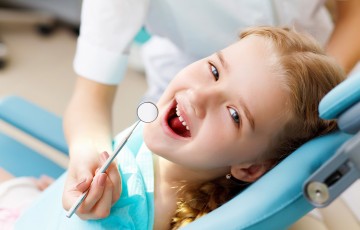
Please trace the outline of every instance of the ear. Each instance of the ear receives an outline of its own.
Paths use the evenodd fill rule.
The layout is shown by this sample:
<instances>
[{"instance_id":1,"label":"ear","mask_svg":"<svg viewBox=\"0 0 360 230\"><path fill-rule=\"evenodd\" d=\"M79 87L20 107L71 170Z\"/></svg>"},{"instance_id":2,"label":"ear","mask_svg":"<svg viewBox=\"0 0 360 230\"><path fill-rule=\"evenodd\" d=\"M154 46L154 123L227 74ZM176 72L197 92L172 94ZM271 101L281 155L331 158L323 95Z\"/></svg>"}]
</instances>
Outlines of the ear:
<instances>
[{"instance_id":1,"label":"ear","mask_svg":"<svg viewBox=\"0 0 360 230\"><path fill-rule=\"evenodd\" d=\"M270 162L252 163L244 163L237 165L231 167L231 172L232 176L241 181L248 182L253 182L260 178L263 175L271 168L273 164L269 161Z\"/></svg>"}]
</instances>

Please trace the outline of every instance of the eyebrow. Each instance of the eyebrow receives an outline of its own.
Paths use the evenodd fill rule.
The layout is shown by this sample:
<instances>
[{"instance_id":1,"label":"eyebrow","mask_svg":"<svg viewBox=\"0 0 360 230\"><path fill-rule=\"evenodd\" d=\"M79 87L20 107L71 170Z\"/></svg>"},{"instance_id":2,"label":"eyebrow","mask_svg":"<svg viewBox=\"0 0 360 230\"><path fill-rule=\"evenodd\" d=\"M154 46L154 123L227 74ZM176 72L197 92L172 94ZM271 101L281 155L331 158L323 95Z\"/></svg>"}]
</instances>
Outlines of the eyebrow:
<instances>
[{"instance_id":1,"label":"eyebrow","mask_svg":"<svg viewBox=\"0 0 360 230\"><path fill-rule=\"evenodd\" d=\"M228 70L228 66L226 61L225 60L221 51L217 51L219 52L216 52L216 54L218 58L219 59L221 64L225 70Z\"/></svg>"},{"instance_id":2,"label":"eyebrow","mask_svg":"<svg viewBox=\"0 0 360 230\"><path fill-rule=\"evenodd\" d=\"M248 108L245 103L241 100L239 100L239 103L243 109L246 117L249 122L251 127L254 132L255 129L255 121L252 115L248 109Z\"/></svg>"}]
</instances>

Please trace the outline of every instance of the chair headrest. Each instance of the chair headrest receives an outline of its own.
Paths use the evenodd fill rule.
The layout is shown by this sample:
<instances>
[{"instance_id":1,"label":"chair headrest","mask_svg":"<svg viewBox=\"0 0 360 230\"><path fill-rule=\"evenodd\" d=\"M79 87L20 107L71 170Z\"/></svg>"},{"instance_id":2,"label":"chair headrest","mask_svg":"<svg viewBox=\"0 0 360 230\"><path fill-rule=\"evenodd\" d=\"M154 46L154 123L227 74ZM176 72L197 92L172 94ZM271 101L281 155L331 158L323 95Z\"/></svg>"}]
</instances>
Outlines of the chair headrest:
<instances>
[{"instance_id":1,"label":"chair headrest","mask_svg":"<svg viewBox=\"0 0 360 230\"><path fill-rule=\"evenodd\" d=\"M341 114L351 107L360 100L360 71L350 76L345 80L328 93L321 101L319 105L319 110L320 116L324 119L334 119L338 118L340 114Z\"/></svg>"}]
</instances>

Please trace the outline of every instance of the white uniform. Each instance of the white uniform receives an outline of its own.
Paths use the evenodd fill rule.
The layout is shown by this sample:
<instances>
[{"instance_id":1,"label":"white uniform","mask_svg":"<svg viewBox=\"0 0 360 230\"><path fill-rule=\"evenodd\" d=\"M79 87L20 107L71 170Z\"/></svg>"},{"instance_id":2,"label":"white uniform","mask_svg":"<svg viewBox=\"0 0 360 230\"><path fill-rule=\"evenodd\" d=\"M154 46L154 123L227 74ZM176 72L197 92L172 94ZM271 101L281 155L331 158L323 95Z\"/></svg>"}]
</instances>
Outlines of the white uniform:
<instances>
[{"instance_id":1,"label":"white uniform","mask_svg":"<svg viewBox=\"0 0 360 230\"><path fill-rule=\"evenodd\" d=\"M144 63L149 85L147 97L156 101L161 94L172 77L181 69L193 61L200 59L236 41L240 32L246 27L260 25L266 25L294 27L299 31L306 31L315 37L321 44L325 44L331 33L333 26L330 15L324 6L325 0L200 0L193 1L174 0L84 0L83 4L81 28L74 64L75 70L81 76L106 84L118 84L121 80L126 69L130 43L143 25L152 36L149 42L144 45L143 50Z\"/></svg>"}]
</instances>

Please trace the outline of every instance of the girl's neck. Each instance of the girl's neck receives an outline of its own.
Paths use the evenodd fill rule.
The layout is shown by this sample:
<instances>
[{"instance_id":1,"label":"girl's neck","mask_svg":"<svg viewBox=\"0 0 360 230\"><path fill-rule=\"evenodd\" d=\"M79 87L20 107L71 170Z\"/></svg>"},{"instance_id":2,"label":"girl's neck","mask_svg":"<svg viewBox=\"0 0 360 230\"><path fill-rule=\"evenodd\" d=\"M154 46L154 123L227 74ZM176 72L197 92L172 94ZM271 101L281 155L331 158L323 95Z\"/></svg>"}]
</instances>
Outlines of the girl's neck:
<instances>
[{"instance_id":1,"label":"girl's neck","mask_svg":"<svg viewBox=\"0 0 360 230\"><path fill-rule=\"evenodd\" d=\"M161 184L172 187L176 187L180 184L187 183L193 184L194 183L196 184L212 180L222 175L226 175L226 173L230 170L222 168L209 170L197 170L185 167L181 165L177 164L159 156L154 154L153 156L154 168L156 175L161 182Z\"/></svg>"},{"instance_id":2,"label":"girl's neck","mask_svg":"<svg viewBox=\"0 0 360 230\"><path fill-rule=\"evenodd\" d=\"M186 168L165 159L156 155L153 155L155 185L154 183L155 191L154 190L155 205L155 216L154 229L169 229L171 219L174 215L177 207L176 204L178 198L179 192L182 188L182 186L186 185L197 184L214 179L214 175L210 173L206 173L203 171L197 171ZM218 172L215 173L219 174Z\"/></svg>"}]
</instances>

